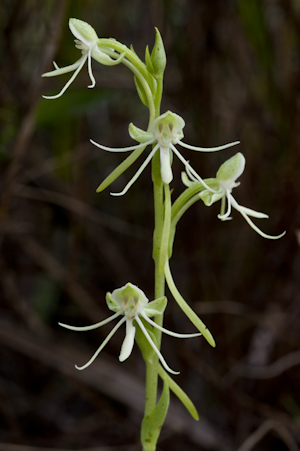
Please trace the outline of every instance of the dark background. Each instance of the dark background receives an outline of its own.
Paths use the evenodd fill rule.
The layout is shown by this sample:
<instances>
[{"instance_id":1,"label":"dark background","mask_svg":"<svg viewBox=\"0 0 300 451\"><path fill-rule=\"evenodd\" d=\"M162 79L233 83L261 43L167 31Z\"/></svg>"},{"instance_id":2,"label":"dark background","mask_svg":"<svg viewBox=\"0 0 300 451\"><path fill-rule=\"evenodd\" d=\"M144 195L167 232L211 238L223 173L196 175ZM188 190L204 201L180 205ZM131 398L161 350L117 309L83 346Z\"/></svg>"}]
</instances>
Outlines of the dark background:
<instances>
[{"instance_id":1,"label":"dark background","mask_svg":"<svg viewBox=\"0 0 300 451\"><path fill-rule=\"evenodd\" d=\"M121 364L117 361L125 329L119 331L90 368L80 373L73 366L85 364L110 330L111 325L83 334L60 329L57 321L86 326L109 316L104 294L131 281L153 298L153 264L151 256L153 217L150 166L123 198L111 198L108 190L96 195L97 186L125 156L107 153L90 145L89 138L113 147L133 145L127 130L129 121L145 129L149 115L136 94L132 74L124 67L105 67L92 62L97 85L93 90L85 88L90 83L86 66L65 94L59 100L44 100L41 94L58 94L70 75L46 79L39 76L52 68L53 58L61 66L73 64L80 56L68 27L69 16L88 21L101 37L113 37L134 49L143 60L145 45L153 46L156 25L162 34L168 58L162 112L170 109L185 118L185 143L211 147L240 139L240 146L211 155L181 150L202 177L213 177L220 164L240 150L247 162L241 185L234 193L240 204L267 213L271 219L255 221L267 233L277 235L286 229L287 235L276 242L259 237L235 210L232 222L218 221L219 204L207 208L199 201L179 223L171 266L178 288L211 330L218 344L214 350L201 338L186 341L164 336L163 353L170 366L181 371L176 380L193 399L201 417L196 423L174 397L159 443L158 450L241 451L297 450L300 442L300 330L300 253L299 113L300 103L300 8L298 0L71 0L2 0L0 7L0 105L1 128L0 147L1 218L0 293L0 451L31 451L40 447L61 449L138 450L143 404L144 367L137 345L129 359ZM195 331L170 296L164 325L179 332ZM182 192L181 163L174 158L173 200ZM121 190L142 161L138 162L114 183L112 191Z\"/></svg>"}]
</instances>

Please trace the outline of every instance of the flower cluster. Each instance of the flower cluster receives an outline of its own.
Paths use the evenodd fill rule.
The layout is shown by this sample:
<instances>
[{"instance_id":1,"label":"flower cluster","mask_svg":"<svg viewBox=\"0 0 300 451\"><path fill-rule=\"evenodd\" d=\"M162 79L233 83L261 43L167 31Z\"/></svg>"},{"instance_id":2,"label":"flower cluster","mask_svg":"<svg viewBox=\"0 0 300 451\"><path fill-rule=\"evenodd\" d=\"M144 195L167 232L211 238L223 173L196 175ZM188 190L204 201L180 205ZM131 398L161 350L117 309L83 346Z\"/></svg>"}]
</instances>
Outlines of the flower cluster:
<instances>
[{"instance_id":1,"label":"flower cluster","mask_svg":"<svg viewBox=\"0 0 300 451\"><path fill-rule=\"evenodd\" d=\"M134 344L136 330L135 323L139 326L142 332L155 353L157 354L161 363L168 372L175 374L180 374L171 369L166 362L151 336L151 329L155 328L169 335L179 338L189 338L198 336L202 333L188 334L179 334L168 330L155 323L150 317L162 315L166 307L167 303L166 297L162 297L150 302L141 289L131 283L127 283L126 285L106 295L106 300L108 308L115 313L107 319L93 325L82 327L71 326L61 323L59 325L68 329L78 331L89 331L100 327L108 323L121 316L123 316L105 339L89 361L84 365L80 367L76 366L77 369L82 370L88 367L95 359L122 324L126 322L126 331L125 338L122 345L119 360L122 362L128 358L132 351ZM150 329L144 325L143 320L150 326Z\"/></svg>"}]
</instances>

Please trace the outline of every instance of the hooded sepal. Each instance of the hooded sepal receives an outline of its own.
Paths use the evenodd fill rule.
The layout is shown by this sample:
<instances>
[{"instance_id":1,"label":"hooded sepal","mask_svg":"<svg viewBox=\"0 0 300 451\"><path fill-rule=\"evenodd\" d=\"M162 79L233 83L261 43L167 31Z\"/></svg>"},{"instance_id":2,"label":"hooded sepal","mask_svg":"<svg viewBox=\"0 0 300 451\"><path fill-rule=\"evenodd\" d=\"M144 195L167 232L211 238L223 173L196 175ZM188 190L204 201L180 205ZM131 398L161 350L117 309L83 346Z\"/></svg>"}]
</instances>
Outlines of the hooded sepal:
<instances>
[{"instance_id":1,"label":"hooded sepal","mask_svg":"<svg viewBox=\"0 0 300 451\"><path fill-rule=\"evenodd\" d=\"M90 43L98 40L98 37L96 32L92 26L85 22L81 20L74 18L70 18L69 21L69 27L72 33L78 40L82 41L85 45L90 45Z\"/></svg>"},{"instance_id":2,"label":"hooded sepal","mask_svg":"<svg viewBox=\"0 0 300 451\"><path fill-rule=\"evenodd\" d=\"M216 177L219 182L223 184L230 185L236 181L244 171L245 165L246 160L243 154L239 152L239 153L230 158L222 164L217 172Z\"/></svg>"}]
</instances>

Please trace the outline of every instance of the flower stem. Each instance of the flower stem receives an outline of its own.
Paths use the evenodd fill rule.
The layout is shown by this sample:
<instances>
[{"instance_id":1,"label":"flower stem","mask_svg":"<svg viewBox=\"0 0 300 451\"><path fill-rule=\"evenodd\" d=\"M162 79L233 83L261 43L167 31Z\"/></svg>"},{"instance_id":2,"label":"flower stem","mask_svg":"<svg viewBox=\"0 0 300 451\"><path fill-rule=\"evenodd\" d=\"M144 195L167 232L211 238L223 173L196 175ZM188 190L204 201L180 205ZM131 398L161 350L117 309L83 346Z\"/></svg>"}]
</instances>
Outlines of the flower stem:
<instances>
[{"instance_id":1,"label":"flower stem","mask_svg":"<svg viewBox=\"0 0 300 451\"><path fill-rule=\"evenodd\" d=\"M154 155L152 162L152 175L154 195L154 218L155 224L153 238L153 256L155 267L155 291L154 298L156 299L165 295L165 281L164 274L159 272L159 259L162 233L163 229L163 183L160 176L159 153ZM158 366L159 362L158 358L155 354L151 360L151 361L146 362L146 383L145 406L145 416L149 415L156 406L157 396L158 372ZM152 331L155 336L157 349L160 349L162 332L156 328ZM159 315L153 319L161 327L163 323L163 315Z\"/></svg>"},{"instance_id":2,"label":"flower stem","mask_svg":"<svg viewBox=\"0 0 300 451\"><path fill-rule=\"evenodd\" d=\"M160 172L160 155L157 151L152 160L152 173L154 204L154 222L153 245L153 258L155 267L154 274L155 279L154 294L155 299L159 298L165 295L165 277L163 272L161 273L159 268L160 250L163 231L164 216L163 195L163 184ZM145 401L145 409L144 413L145 417L151 413L155 407L157 402L158 371L159 367L159 360L156 353L150 361L146 362L146 378ZM160 106L162 90L162 80L159 84L159 96L156 96L155 102L155 115L157 118L160 114ZM162 332L154 327L153 332L155 338L157 347L160 351ZM159 326L163 326L163 314L155 317L154 320Z\"/></svg>"}]
</instances>

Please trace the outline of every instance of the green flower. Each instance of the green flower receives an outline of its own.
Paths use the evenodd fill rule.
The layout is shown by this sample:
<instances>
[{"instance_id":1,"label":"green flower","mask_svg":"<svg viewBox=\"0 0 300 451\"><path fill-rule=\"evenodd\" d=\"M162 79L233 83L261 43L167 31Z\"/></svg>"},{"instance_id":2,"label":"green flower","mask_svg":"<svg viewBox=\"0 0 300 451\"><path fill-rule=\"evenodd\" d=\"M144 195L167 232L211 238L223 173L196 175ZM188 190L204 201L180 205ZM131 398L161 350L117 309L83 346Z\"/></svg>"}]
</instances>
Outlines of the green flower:
<instances>
[{"instance_id":1,"label":"green flower","mask_svg":"<svg viewBox=\"0 0 300 451\"><path fill-rule=\"evenodd\" d=\"M186 167L186 173L182 172L182 180L186 187L192 187L195 183L199 184L199 196L203 201L205 205L209 206L221 199L221 210L218 218L223 221L232 219L230 215L233 208L240 212L252 229L253 229L264 238L273 239L278 239L285 235L286 231L277 236L268 235L258 228L249 217L249 216L257 218L268 218L269 216L263 213L255 211L246 207L239 205L238 203L232 195L232 189L240 185L240 183L236 181L244 171L246 159L242 153L238 153L220 166L215 178L205 179L204 183L200 176L198 176L195 172L191 172L189 167ZM226 199L227 201L227 208L225 213L225 209Z\"/></svg>"},{"instance_id":2,"label":"green flower","mask_svg":"<svg viewBox=\"0 0 300 451\"><path fill-rule=\"evenodd\" d=\"M78 331L86 331L98 328L121 316L122 317L103 342L89 361L81 367L76 366L77 369L82 370L88 367L96 358L108 342L123 323L126 323L126 332L119 357L121 362L127 359L131 354L134 344L136 329L134 322L137 323L153 350L158 356L161 363L166 370L174 374L179 374L171 369L167 364L161 353L154 342L149 332L146 328L141 319L143 319L151 326L169 335L179 338L187 338L199 336L202 333L188 334L179 334L168 330L158 325L149 318L158 315L162 315L166 307L167 303L166 297L162 297L150 302L141 289L131 283L127 283L126 285L106 295L106 300L108 308L115 313L107 319L93 325L82 327L77 327L59 323L59 325L68 329Z\"/></svg>"},{"instance_id":3,"label":"green flower","mask_svg":"<svg viewBox=\"0 0 300 451\"><path fill-rule=\"evenodd\" d=\"M73 64L60 69L57 64L53 62L55 70L43 74L42 77L50 77L59 75L70 72L75 71L70 79L59 93L59 94L52 96L42 96L47 99L55 99L61 96L67 89L75 79L86 62L88 62L88 71L91 81L91 85L87 86L92 89L96 83L92 71L91 59L93 58L97 61L104 65L112 65L119 64L124 57L125 54L120 55L117 59L113 59L104 52L104 48L100 49L97 44L99 39L94 29L87 23L78 19L73 18L69 20L69 27L75 38L75 47L82 51L82 57Z\"/></svg>"},{"instance_id":4,"label":"green flower","mask_svg":"<svg viewBox=\"0 0 300 451\"><path fill-rule=\"evenodd\" d=\"M149 131L145 132L132 124L129 127L129 133L132 138L140 142L140 144L133 146L121 148L110 148L99 144L92 140L90 141L95 145L104 150L112 152L125 152L148 146L153 143L153 148L142 165L125 187L121 193L110 193L115 196L120 196L125 194L149 163L155 154L159 149L160 155L160 169L162 181L167 184L171 183L173 176L171 167L172 163L172 151L180 160L191 173L195 172L186 159L181 154L175 146L176 144L192 150L209 152L218 151L235 145L239 143L238 141L217 147L209 148L196 147L186 144L181 141L183 137L183 129L185 125L185 121L177 114L168 111L154 120L149 127Z\"/></svg>"}]
</instances>

